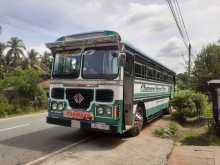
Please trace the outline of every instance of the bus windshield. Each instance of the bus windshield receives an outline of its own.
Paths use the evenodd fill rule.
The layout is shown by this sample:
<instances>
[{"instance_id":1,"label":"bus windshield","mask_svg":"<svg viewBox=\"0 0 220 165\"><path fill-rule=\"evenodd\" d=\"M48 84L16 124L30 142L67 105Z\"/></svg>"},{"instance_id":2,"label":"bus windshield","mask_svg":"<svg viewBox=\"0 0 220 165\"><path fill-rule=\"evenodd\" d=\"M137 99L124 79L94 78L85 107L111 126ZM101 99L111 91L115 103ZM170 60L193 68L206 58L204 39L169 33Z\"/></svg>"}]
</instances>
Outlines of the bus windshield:
<instances>
[{"instance_id":1,"label":"bus windshield","mask_svg":"<svg viewBox=\"0 0 220 165\"><path fill-rule=\"evenodd\" d=\"M80 73L80 64L81 54L79 53L73 52L75 53L60 53L55 55L54 65L53 72L53 77L58 78L78 78Z\"/></svg>"},{"instance_id":2,"label":"bus windshield","mask_svg":"<svg viewBox=\"0 0 220 165\"><path fill-rule=\"evenodd\" d=\"M83 78L92 79L113 79L117 77L118 73L118 51L114 50L90 49L88 50L86 50L83 55L83 67L82 76Z\"/></svg>"}]
</instances>

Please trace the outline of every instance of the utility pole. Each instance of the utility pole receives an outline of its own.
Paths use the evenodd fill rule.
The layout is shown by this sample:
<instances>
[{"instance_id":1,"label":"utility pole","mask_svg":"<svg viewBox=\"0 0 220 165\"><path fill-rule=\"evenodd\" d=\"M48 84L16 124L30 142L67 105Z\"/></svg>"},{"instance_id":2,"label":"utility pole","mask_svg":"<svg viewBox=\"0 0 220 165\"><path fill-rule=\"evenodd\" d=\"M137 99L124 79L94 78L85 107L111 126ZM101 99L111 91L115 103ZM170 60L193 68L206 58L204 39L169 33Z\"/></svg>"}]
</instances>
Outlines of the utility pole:
<instances>
[{"instance_id":1,"label":"utility pole","mask_svg":"<svg viewBox=\"0 0 220 165\"><path fill-rule=\"evenodd\" d=\"M188 85L190 85L190 81L191 67L191 45L189 42L188 51L189 58L188 61Z\"/></svg>"}]
</instances>

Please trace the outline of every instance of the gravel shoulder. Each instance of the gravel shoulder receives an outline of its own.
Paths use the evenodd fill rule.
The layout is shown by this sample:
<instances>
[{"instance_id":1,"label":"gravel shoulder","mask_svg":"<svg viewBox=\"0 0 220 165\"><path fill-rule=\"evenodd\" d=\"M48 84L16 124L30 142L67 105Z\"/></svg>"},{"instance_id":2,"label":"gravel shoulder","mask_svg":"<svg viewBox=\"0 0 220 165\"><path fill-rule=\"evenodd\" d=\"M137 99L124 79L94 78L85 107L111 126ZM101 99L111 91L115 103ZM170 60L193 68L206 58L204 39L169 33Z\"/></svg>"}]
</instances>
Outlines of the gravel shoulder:
<instances>
[{"instance_id":1,"label":"gravel shoulder","mask_svg":"<svg viewBox=\"0 0 220 165\"><path fill-rule=\"evenodd\" d=\"M220 157L219 159L220 151L220 147L212 146L191 146L179 145L181 146L176 146L173 151L172 154L169 159L168 164L169 165L197 165L220 165Z\"/></svg>"},{"instance_id":2,"label":"gravel shoulder","mask_svg":"<svg viewBox=\"0 0 220 165\"><path fill-rule=\"evenodd\" d=\"M92 164L101 165L119 165L123 164L130 165L163 165L167 164L167 157L171 152L173 148L174 144L172 140L153 137L151 131L160 123L159 119L151 124L147 125L139 136L132 138L123 137L123 136L105 134L101 134L94 139L78 145L71 148L65 151L55 155L49 158L38 164L43 165L67 165L71 164L78 165L94 165Z\"/></svg>"}]
</instances>

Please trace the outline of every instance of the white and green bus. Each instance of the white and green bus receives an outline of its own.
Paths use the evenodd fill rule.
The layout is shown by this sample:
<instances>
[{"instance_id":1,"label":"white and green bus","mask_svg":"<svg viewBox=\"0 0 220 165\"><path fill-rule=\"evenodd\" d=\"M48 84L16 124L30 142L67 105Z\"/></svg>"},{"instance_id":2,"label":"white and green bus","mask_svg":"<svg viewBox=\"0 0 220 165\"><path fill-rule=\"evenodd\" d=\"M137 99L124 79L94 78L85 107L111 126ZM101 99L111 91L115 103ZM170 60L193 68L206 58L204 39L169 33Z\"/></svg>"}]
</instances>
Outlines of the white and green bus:
<instances>
[{"instance_id":1,"label":"white and green bus","mask_svg":"<svg viewBox=\"0 0 220 165\"><path fill-rule=\"evenodd\" d=\"M100 31L64 36L51 43L46 44L53 54L54 58L53 67L51 75L47 122L48 123L71 127L78 127L82 129L87 129L105 132L116 133L122 134L126 132L133 136L138 135L142 128L144 121L149 121L163 114L164 111L169 109L169 101L173 96L175 88L175 73L146 55L132 46L122 41L120 36L117 32L111 31Z\"/></svg>"}]
</instances>

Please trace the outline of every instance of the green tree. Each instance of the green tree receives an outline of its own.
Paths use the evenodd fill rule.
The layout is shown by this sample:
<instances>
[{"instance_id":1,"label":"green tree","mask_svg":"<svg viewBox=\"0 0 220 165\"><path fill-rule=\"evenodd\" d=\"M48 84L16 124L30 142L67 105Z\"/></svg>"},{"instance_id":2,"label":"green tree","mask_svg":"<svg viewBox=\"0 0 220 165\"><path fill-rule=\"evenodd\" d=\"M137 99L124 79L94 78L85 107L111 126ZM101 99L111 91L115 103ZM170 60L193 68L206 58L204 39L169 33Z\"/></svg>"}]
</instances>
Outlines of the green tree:
<instances>
[{"instance_id":1,"label":"green tree","mask_svg":"<svg viewBox=\"0 0 220 165\"><path fill-rule=\"evenodd\" d=\"M209 45L201 50L201 51L197 56L195 60L194 65L192 72L192 86L196 91L200 91L206 93L207 91L207 81L211 80L212 79L216 79L220 78L220 47L213 44L211 44Z\"/></svg>"},{"instance_id":2,"label":"green tree","mask_svg":"<svg viewBox=\"0 0 220 165\"><path fill-rule=\"evenodd\" d=\"M188 74L187 72L183 72L185 73L181 73L177 74L176 78L177 82L177 85L178 89L182 89L183 90L184 89L188 89L187 82L188 84L187 80L188 82L188 76L187 78Z\"/></svg>"},{"instance_id":3,"label":"green tree","mask_svg":"<svg viewBox=\"0 0 220 165\"><path fill-rule=\"evenodd\" d=\"M4 77L4 70L5 58L3 53L5 49L5 44L0 42L0 79L3 79Z\"/></svg>"},{"instance_id":4,"label":"green tree","mask_svg":"<svg viewBox=\"0 0 220 165\"><path fill-rule=\"evenodd\" d=\"M31 106L37 107L44 106L46 105L46 101L47 99L44 91L39 84L41 81L41 73L38 71L34 69L27 69L25 70L19 69L16 70L6 74L8 75L4 79L0 81L0 93L9 100L9 103L12 104L15 110L25 108L27 108Z\"/></svg>"},{"instance_id":5,"label":"green tree","mask_svg":"<svg viewBox=\"0 0 220 165\"><path fill-rule=\"evenodd\" d=\"M50 53L46 51L45 51L43 55L41 57L41 68L48 73L50 73L52 66L52 58L53 58L51 53Z\"/></svg>"},{"instance_id":6,"label":"green tree","mask_svg":"<svg viewBox=\"0 0 220 165\"><path fill-rule=\"evenodd\" d=\"M38 52L33 49L31 49L28 53L28 57L29 63L31 68L35 68L35 69L39 68L39 63L38 59L37 55L38 57Z\"/></svg>"},{"instance_id":7,"label":"green tree","mask_svg":"<svg viewBox=\"0 0 220 165\"><path fill-rule=\"evenodd\" d=\"M6 65L11 68L15 68L16 67L20 64L21 64L22 60L25 56L24 55L24 50L26 49L24 44L23 41L16 37L13 37L7 42L6 47L8 48L5 59L6 59ZM8 71L9 67L7 70Z\"/></svg>"}]
</instances>

